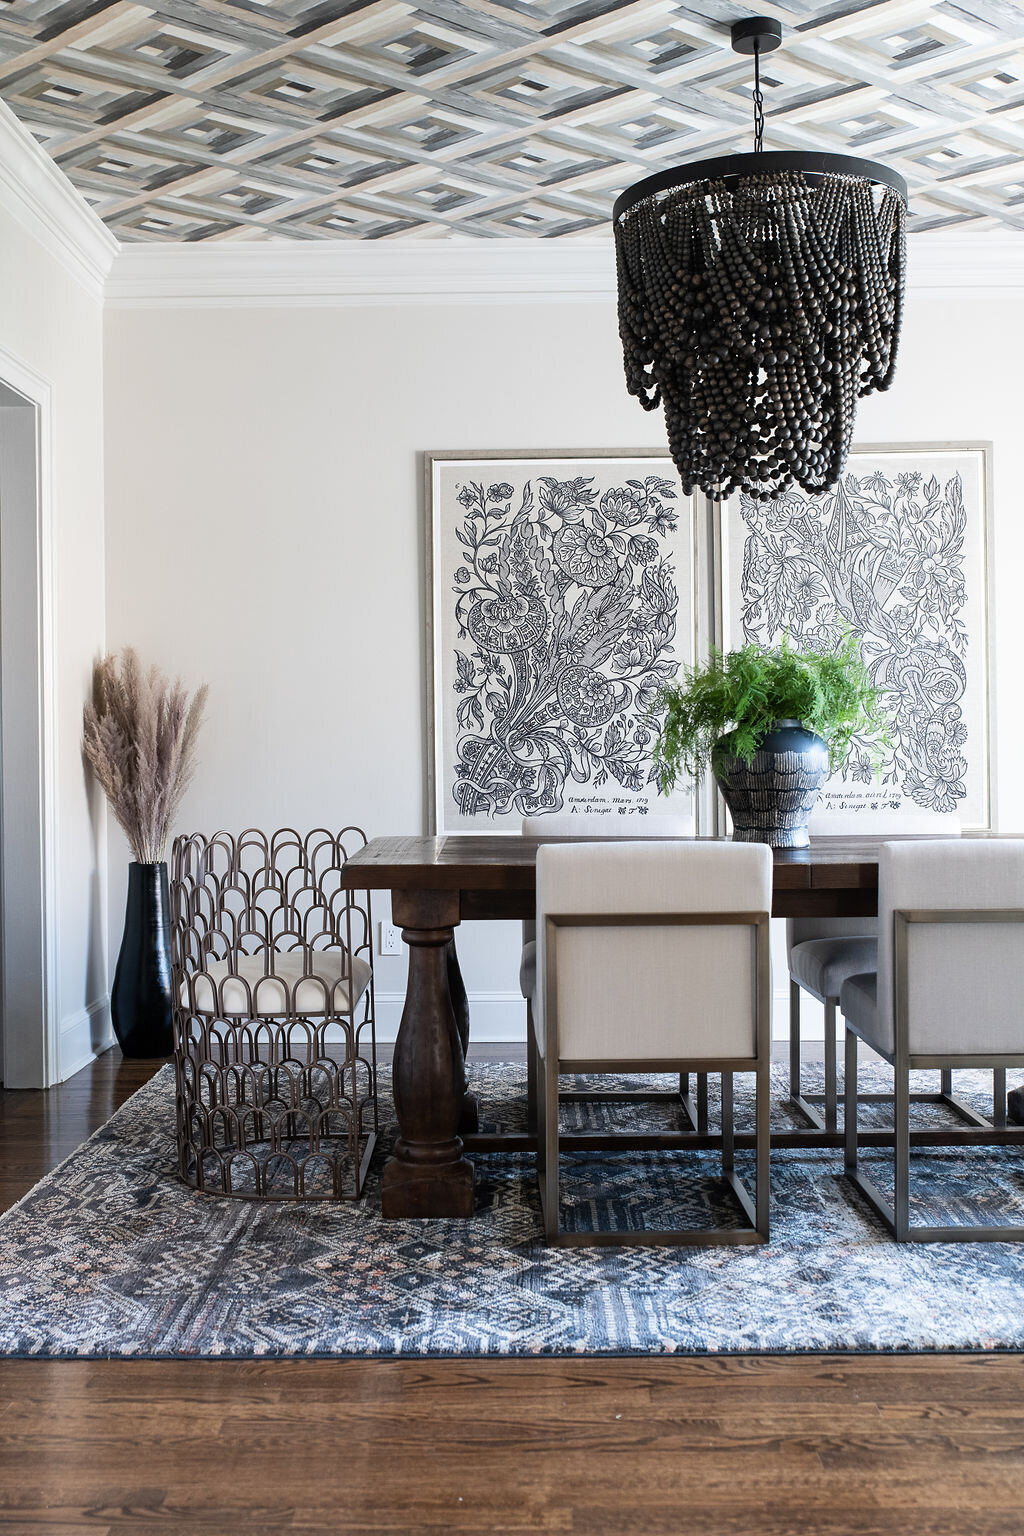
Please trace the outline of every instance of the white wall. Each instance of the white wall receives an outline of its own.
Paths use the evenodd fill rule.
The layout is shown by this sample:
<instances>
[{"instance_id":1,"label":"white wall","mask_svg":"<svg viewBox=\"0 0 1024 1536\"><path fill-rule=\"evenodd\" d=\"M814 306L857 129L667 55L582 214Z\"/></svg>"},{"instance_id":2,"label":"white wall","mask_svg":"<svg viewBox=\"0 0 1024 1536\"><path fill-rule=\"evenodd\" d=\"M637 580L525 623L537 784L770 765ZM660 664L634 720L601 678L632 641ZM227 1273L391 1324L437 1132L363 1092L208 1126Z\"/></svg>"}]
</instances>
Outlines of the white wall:
<instances>
[{"instance_id":1,"label":"white wall","mask_svg":"<svg viewBox=\"0 0 1024 1536\"><path fill-rule=\"evenodd\" d=\"M51 1061L51 1076L59 1079L78 1069L109 1038L106 1005L105 919L105 816L85 778L79 746L82 708L94 655L102 649L105 619L103 543L102 310L98 294L90 293L11 210L0 184L0 352L51 387L53 462L43 464L44 477L52 471L53 617L56 825L56 1011L61 1039Z\"/></svg>"},{"instance_id":2,"label":"white wall","mask_svg":"<svg viewBox=\"0 0 1024 1536\"><path fill-rule=\"evenodd\" d=\"M421 450L665 445L661 417L644 413L625 393L613 303L521 303L384 307L111 309L106 320L107 574L109 644L132 643L167 669L211 684L210 714L201 746L202 766L181 815L188 828L358 821L370 835L419 832L425 827ZM861 402L860 441L992 440L995 445L996 653L1007 658L999 681L998 812L1003 828L1020 826L1022 726L1014 667L1017 577L1024 551L1017 485L1020 424L1019 358L1024 354L1024 314L1002 294L929 291L909 301L897 381L890 393ZM484 925L459 936L478 1038L506 1039L518 1024L516 931ZM113 832L111 934L119 933L125 848ZM401 993L402 962L379 960L378 984L387 1000Z\"/></svg>"}]
</instances>

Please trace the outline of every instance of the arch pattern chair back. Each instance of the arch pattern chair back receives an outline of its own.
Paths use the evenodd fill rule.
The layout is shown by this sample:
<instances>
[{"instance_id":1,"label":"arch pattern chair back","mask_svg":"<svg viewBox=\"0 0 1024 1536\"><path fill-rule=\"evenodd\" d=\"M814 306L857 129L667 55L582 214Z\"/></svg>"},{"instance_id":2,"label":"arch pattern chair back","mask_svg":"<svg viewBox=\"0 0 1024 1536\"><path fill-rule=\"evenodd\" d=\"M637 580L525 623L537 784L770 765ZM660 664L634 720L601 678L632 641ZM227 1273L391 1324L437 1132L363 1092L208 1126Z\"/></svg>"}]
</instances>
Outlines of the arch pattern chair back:
<instances>
[{"instance_id":1,"label":"arch pattern chair back","mask_svg":"<svg viewBox=\"0 0 1024 1536\"><path fill-rule=\"evenodd\" d=\"M210 1193L262 1199L359 1198L376 1137L377 1107L370 894L342 889L341 878L347 857L367 841L360 829L348 827L336 833L320 828L303 835L292 829L178 836L172 849L172 963L179 1172L189 1184Z\"/></svg>"}]
</instances>

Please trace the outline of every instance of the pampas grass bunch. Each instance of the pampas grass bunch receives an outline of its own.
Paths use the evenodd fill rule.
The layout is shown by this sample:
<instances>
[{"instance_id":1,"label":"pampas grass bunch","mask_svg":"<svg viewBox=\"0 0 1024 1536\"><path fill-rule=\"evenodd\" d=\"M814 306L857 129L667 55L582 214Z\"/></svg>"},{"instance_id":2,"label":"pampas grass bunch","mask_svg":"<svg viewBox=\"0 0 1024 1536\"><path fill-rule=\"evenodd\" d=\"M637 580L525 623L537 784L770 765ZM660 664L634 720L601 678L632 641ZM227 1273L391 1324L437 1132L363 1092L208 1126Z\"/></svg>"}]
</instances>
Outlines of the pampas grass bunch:
<instances>
[{"instance_id":1,"label":"pampas grass bunch","mask_svg":"<svg viewBox=\"0 0 1024 1536\"><path fill-rule=\"evenodd\" d=\"M145 864L162 862L172 824L196 766L196 744L208 690L204 684L191 699L179 679L171 683L155 666L144 670L135 651L128 647L119 656L108 655L94 665L92 701L84 709L84 751L138 862Z\"/></svg>"}]
</instances>

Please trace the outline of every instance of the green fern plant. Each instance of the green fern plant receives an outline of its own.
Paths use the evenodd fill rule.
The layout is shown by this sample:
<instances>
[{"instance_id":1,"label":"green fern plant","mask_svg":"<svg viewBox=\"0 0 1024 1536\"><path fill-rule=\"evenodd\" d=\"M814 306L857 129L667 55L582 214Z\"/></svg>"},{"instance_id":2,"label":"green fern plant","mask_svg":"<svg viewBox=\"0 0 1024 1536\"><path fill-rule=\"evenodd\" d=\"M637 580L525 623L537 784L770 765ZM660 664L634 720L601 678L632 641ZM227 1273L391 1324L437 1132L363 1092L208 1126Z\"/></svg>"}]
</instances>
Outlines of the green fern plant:
<instances>
[{"instance_id":1,"label":"green fern plant","mask_svg":"<svg viewBox=\"0 0 1024 1536\"><path fill-rule=\"evenodd\" d=\"M833 769L844 762L854 735L872 735L879 746L887 740L887 720L862 658L857 638L850 632L832 653L798 652L785 639L777 648L751 643L726 654L714 648L707 663L683 668L681 677L661 688L653 712L663 716L654 752L660 790L668 794L681 776L701 779L709 761L715 770L733 757L750 764L762 740L779 719L796 719L827 743Z\"/></svg>"}]
</instances>

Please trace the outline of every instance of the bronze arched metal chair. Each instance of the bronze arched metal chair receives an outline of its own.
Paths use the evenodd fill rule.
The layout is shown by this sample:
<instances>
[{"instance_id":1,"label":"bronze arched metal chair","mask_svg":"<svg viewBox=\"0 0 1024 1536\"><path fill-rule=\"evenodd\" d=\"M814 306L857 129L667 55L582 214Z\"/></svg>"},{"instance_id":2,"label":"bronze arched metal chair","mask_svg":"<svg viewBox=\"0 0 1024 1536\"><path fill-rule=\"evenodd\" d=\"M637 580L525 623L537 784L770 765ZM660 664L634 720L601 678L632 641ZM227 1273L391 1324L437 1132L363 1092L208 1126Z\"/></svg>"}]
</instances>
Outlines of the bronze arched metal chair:
<instances>
[{"instance_id":1,"label":"bronze arched metal chair","mask_svg":"<svg viewBox=\"0 0 1024 1536\"><path fill-rule=\"evenodd\" d=\"M337 834L320 828L304 835L292 830L179 836L173 845L171 878L172 964L179 1173L193 1187L211 1194L260 1199L358 1199L378 1133L370 893L345 890L340 883L346 859L367 842L364 833L350 826Z\"/></svg>"}]
</instances>

